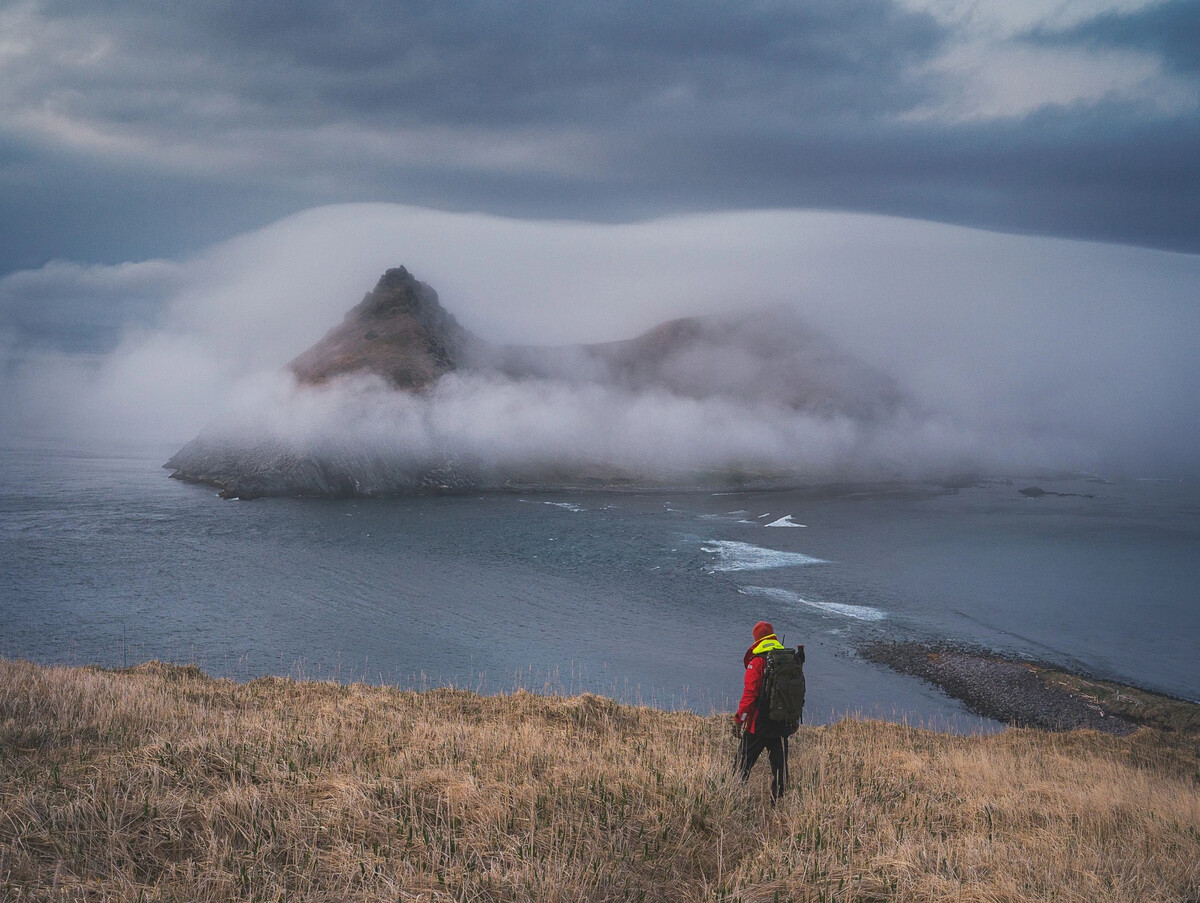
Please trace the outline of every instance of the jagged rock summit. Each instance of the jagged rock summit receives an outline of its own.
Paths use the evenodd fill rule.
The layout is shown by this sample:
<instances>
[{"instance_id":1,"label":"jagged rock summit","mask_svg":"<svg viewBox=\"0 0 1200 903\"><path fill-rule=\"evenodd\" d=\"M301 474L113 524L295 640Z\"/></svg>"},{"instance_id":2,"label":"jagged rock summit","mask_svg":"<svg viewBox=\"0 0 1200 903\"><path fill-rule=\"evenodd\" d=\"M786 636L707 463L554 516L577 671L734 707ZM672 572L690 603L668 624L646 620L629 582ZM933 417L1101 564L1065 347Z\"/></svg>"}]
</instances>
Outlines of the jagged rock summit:
<instances>
[{"instance_id":1,"label":"jagged rock summit","mask_svg":"<svg viewBox=\"0 0 1200 903\"><path fill-rule=\"evenodd\" d=\"M632 463L607 425L644 430L631 435L634 445L653 448L676 441L679 431L653 417L672 403L675 417L690 404L700 406L707 418L693 448L707 444L720 412L753 413L751 432L800 417L866 424L887 419L905 402L893 380L842 352L787 311L675 319L632 339L596 344L553 347L490 344L469 332L440 305L437 293L402 266L385 272L375 287L329 333L287 365L297 383L286 410L261 411L258 419L213 423L165 464L175 478L216 486L226 497L293 496L367 496L426 491L553 487L622 487L744 485L746 471L762 473L762 462L745 467L728 456L698 466L689 447L690 471L670 470L653 452ZM602 417L600 447L580 450L564 421ZM489 405L509 404L511 414L532 416L533 434L516 436ZM548 397L566 398L566 409L528 411ZM503 397L489 395L498 385L511 390ZM574 458L555 450L573 448ZM525 450L514 456L514 442Z\"/></svg>"},{"instance_id":2,"label":"jagged rock summit","mask_svg":"<svg viewBox=\"0 0 1200 903\"><path fill-rule=\"evenodd\" d=\"M469 345L475 341L440 304L435 290L415 278L404 266L387 270L361 302L347 313L342 323L288 365L301 384L320 384L340 375L363 370L378 374L400 389L414 390L424 387L446 373L459 367Z\"/></svg>"}]
</instances>

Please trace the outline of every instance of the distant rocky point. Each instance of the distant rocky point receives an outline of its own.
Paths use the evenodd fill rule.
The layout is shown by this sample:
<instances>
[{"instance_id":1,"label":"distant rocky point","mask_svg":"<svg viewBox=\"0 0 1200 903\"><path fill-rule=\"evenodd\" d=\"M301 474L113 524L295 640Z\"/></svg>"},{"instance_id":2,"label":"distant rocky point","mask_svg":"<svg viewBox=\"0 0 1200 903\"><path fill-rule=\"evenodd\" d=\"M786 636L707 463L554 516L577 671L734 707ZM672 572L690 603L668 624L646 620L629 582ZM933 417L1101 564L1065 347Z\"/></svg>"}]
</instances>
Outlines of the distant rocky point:
<instances>
[{"instance_id":1,"label":"distant rocky point","mask_svg":"<svg viewBox=\"0 0 1200 903\"><path fill-rule=\"evenodd\" d=\"M1096 497L1091 494L1069 493L1050 491L1037 486L1030 486L1018 490L1019 494L1028 498L1041 498L1046 496L1067 497L1075 497L1091 499Z\"/></svg>"},{"instance_id":2,"label":"distant rocky point","mask_svg":"<svg viewBox=\"0 0 1200 903\"><path fill-rule=\"evenodd\" d=\"M776 411L871 422L893 415L905 400L892 379L841 352L790 314L780 311L671 320L633 339L597 344L552 347L492 344L471 333L440 305L437 292L401 267L386 271L375 286L327 335L288 364L300 392L317 392L351 378L379 378L396 392L424 395L451 373L526 384L541 381L549 385L602 388L634 397L650 392L699 401L716 398ZM486 450L468 455L451 448L411 455L349 446L328 435L320 442L218 423L207 428L165 464L174 478L216 486L225 497L296 496L354 497L429 491L566 486L654 485L640 474L607 469L603 462L515 472L489 466ZM727 482L729 474L689 476L701 482Z\"/></svg>"}]
</instances>

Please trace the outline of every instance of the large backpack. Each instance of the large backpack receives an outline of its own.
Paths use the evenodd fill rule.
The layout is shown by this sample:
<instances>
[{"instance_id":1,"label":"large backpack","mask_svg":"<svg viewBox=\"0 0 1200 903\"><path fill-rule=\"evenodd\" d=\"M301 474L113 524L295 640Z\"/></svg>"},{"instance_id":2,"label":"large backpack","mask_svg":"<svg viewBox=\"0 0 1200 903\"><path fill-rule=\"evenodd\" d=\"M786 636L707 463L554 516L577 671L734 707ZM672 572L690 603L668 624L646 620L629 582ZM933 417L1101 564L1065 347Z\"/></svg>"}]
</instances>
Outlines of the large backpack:
<instances>
[{"instance_id":1,"label":"large backpack","mask_svg":"<svg viewBox=\"0 0 1200 903\"><path fill-rule=\"evenodd\" d=\"M801 721L806 690L803 666L805 658L803 646L793 649L773 649L762 653L765 660L764 677L759 697L759 714L793 731Z\"/></svg>"}]
</instances>

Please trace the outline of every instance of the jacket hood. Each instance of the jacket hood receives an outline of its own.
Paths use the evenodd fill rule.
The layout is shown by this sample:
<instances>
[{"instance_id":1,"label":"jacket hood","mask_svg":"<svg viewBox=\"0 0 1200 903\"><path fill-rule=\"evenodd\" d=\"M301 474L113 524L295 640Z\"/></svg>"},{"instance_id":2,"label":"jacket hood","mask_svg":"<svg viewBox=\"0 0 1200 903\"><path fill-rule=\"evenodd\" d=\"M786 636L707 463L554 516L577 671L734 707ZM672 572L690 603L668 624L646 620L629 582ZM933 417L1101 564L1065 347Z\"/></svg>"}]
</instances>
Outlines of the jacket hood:
<instances>
[{"instance_id":1,"label":"jacket hood","mask_svg":"<svg viewBox=\"0 0 1200 903\"><path fill-rule=\"evenodd\" d=\"M754 656L773 649L781 649L785 648L779 641L775 634L773 633L762 638L758 641L750 646L744 656L744 666L748 667Z\"/></svg>"}]
</instances>

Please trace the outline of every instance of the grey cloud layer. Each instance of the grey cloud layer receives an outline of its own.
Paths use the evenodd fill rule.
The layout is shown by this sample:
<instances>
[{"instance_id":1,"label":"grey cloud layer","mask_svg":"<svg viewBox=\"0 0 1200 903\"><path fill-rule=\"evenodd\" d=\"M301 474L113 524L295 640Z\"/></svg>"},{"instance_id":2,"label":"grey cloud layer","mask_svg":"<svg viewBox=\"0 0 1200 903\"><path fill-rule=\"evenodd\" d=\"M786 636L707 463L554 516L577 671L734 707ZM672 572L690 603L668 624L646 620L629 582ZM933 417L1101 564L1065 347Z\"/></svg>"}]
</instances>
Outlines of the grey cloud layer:
<instances>
[{"instance_id":1,"label":"grey cloud layer","mask_svg":"<svg viewBox=\"0 0 1200 903\"><path fill-rule=\"evenodd\" d=\"M36 351L50 350L71 353L104 353L112 350L129 329L152 326L159 315L164 299L177 293L181 288L182 274L178 265L163 260L112 267L84 266L63 262L53 262L40 270L16 272L0 279L0 331L13 345Z\"/></svg>"},{"instance_id":2,"label":"grey cloud layer","mask_svg":"<svg viewBox=\"0 0 1200 903\"><path fill-rule=\"evenodd\" d=\"M512 127L578 122L589 126L650 111L673 115L718 111L729 115L748 102L755 113L776 102L783 116L812 111L845 114L906 109L924 96L910 67L928 59L942 38L942 29L927 15L902 11L887 0L817 0L806 4L759 2L585 4L526 0L515 3L255 3L123 4L118 12L79 13L75 2L47 9L111 46L111 64L75 68L77 80L99 76L99 83L75 84L115 115L159 117L158 103L220 127L274 120L295 125L344 122L363 115L379 125L456 124ZM148 79L135 74L134 60L154 65L160 91L146 92Z\"/></svg>"},{"instance_id":3,"label":"grey cloud layer","mask_svg":"<svg viewBox=\"0 0 1200 903\"><path fill-rule=\"evenodd\" d=\"M46 3L10 5L0 16L9 40L0 70L0 209L7 240L0 252L0 273L57 257L110 261L166 255L291 211L330 201L395 201L513 215L622 220L695 210L814 206L882 212L983 226L1200 251L1200 118L1195 104L1166 108L1151 96L1114 98L1001 118L944 116L935 112L963 92L962 73L938 62L966 39L960 25L888 0L607 4L522 0L516 3ZM1132 14L1095 17L1066 31L1033 30L1008 40L1010 46L1127 48L1152 55L1187 85L1195 84L1195 2L1168 1Z\"/></svg>"},{"instance_id":4,"label":"grey cloud layer","mask_svg":"<svg viewBox=\"0 0 1200 903\"><path fill-rule=\"evenodd\" d=\"M1192 0L1168 0L1131 12L1108 12L1065 29L1036 28L1026 36L1029 40L1043 43L1115 48L1131 48L1158 55L1172 69L1194 75L1200 72L1200 4Z\"/></svg>"}]
</instances>

